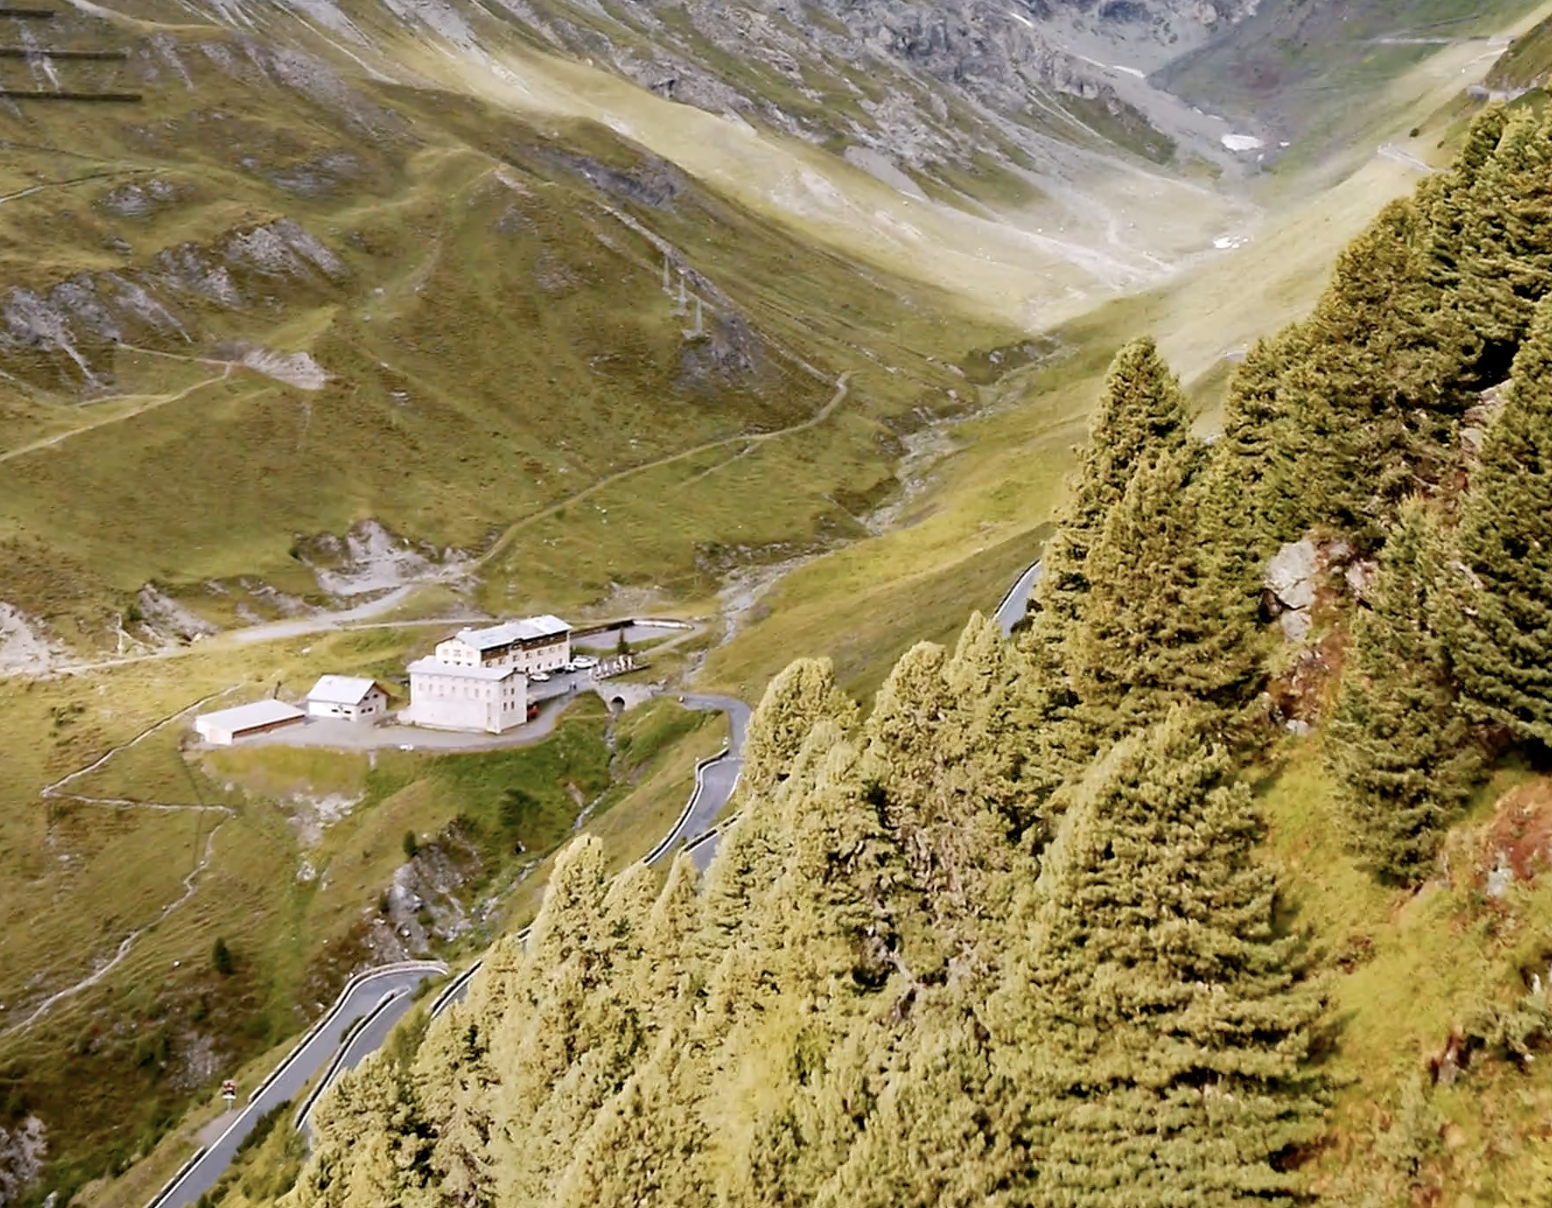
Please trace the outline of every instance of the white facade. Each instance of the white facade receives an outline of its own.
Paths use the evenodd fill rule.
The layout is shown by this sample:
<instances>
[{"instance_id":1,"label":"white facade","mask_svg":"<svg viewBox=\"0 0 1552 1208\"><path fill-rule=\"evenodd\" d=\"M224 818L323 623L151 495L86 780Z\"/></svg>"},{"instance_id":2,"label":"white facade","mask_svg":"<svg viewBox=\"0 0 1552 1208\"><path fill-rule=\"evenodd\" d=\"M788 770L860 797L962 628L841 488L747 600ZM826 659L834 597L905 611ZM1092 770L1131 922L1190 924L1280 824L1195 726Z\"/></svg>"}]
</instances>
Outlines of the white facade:
<instances>
[{"instance_id":1,"label":"white facade","mask_svg":"<svg viewBox=\"0 0 1552 1208\"><path fill-rule=\"evenodd\" d=\"M328 718L342 718L353 721L375 722L386 716L388 708L388 693L372 679L325 674L314 686L306 698L306 707L309 717Z\"/></svg>"},{"instance_id":2,"label":"white facade","mask_svg":"<svg viewBox=\"0 0 1552 1208\"><path fill-rule=\"evenodd\" d=\"M437 658L424 658L409 664L411 704L401 717L412 724L433 728L501 733L524 723L527 718L526 676L515 666L472 666L453 664Z\"/></svg>"},{"instance_id":3,"label":"white facade","mask_svg":"<svg viewBox=\"0 0 1552 1208\"><path fill-rule=\"evenodd\" d=\"M555 616L546 615L509 622L480 630L466 629L436 646L435 657L440 662L458 666L515 667L525 674L559 669L571 660L570 626Z\"/></svg>"},{"instance_id":4,"label":"white facade","mask_svg":"<svg viewBox=\"0 0 1552 1208\"><path fill-rule=\"evenodd\" d=\"M246 705L201 715L195 719L195 729L202 739L214 745L230 745L239 738L263 733L304 722L306 715L302 709L273 699L268 699Z\"/></svg>"}]
</instances>

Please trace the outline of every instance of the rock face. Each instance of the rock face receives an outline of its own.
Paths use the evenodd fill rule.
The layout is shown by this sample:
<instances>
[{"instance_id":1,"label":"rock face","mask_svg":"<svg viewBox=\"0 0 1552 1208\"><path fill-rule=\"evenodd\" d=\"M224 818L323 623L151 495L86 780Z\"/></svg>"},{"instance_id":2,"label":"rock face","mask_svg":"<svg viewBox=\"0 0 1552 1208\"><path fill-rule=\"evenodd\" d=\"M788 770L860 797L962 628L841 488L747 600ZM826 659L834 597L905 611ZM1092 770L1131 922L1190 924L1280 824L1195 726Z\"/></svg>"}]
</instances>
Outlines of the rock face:
<instances>
[{"instance_id":1,"label":"rock face","mask_svg":"<svg viewBox=\"0 0 1552 1208\"><path fill-rule=\"evenodd\" d=\"M665 98L719 114L754 121L817 144L850 144L882 157L886 169L943 164L972 168L979 157L1017 146L1038 164L1056 142L1117 140L1153 157L1166 158L1172 143L1135 87L1149 70L1204 44L1209 38L1255 13L1258 0L938 0L822 0L797 6L786 0L675 0L625 0L605 7L594 0L559 0L541 5L518 0L390 0L384 22L358 26L344 0L182 0L218 25L281 35L279 13L330 31L337 47L369 47L380 32L445 43L458 54L497 55L516 37L623 76ZM276 182L301 192L328 190L352 165L319 162L302 166ZM307 62L271 49L263 64L269 74ZM1087 117L1074 117L1065 97L1090 106Z\"/></svg>"},{"instance_id":2,"label":"rock face","mask_svg":"<svg viewBox=\"0 0 1552 1208\"><path fill-rule=\"evenodd\" d=\"M1265 586L1287 610L1306 610L1314 603L1317 571L1317 552L1314 543L1307 539L1283 545L1268 563L1263 580Z\"/></svg>"}]
</instances>

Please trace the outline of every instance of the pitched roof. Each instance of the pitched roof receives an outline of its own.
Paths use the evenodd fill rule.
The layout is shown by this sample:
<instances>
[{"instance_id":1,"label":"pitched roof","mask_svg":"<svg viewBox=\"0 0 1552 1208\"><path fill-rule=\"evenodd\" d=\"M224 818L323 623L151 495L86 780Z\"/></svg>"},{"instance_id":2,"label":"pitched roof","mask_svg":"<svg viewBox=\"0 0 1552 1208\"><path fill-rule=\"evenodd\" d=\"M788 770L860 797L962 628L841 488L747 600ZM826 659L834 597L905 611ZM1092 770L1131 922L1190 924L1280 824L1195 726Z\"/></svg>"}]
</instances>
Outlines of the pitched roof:
<instances>
[{"instance_id":1,"label":"pitched roof","mask_svg":"<svg viewBox=\"0 0 1552 1208\"><path fill-rule=\"evenodd\" d=\"M238 731L305 717L304 711L292 705L273 699L267 699L232 708L199 715L196 721L209 723L215 728L231 731Z\"/></svg>"},{"instance_id":2,"label":"pitched roof","mask_svg":"<svg viewBox=\"0 0 1552 1208\"><path fill-rule=\"evenodd\" d=\"M371 678L351 677L330 674L321 677L307 695L307 700L330 704L347 705L358 705L376 685Z\"/></svg>"},{"instance_id":3,"label":"pitched roof","mask_svg":"<svg viewBox=\"0 0 1552 1208\"><path fill-rule=\"evenodd\" d=\"M431 674L485 681L500 681L524 674L516 666L471 666L447 663L432 657L424 657L408 664L407 669L410 674Z\"/></svg>"},{"instance_id":4,"label":"pitched roof","mask_svg":"<svg viewBox=\"0 0 1552 1208\"><path fill-rule=\"evenodd\" d=\"M482 629L462 629L454 636L477 650L487 650L509 645L517 642L562 635L570 632L570 625L555 616L547 615L511 621Z\"/></svg>"}]
</instances>

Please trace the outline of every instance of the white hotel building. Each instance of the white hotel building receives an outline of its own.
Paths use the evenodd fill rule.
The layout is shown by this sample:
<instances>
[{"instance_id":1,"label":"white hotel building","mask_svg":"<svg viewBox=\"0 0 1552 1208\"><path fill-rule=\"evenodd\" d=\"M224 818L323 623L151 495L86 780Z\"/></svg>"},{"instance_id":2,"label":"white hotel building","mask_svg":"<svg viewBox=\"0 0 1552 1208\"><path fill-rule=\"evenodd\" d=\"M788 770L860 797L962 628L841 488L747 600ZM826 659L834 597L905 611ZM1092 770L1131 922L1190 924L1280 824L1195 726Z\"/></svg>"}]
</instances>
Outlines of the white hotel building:
<instances>
[{"instance_id":1,"label":"white hotel building","mask_svg":"<svg viewBox=\"0 0 1552 1208\"><path fill-rule=\"evenodd\" d=\"M527 677L531 672L558 669L570 661L570 626L551 615L506 623L482 630L466 629L436 646L434 655L409 664L411 704L401 717L412 724L435 728L502 733L527 721Z\"/></svg>"}]
</instances>

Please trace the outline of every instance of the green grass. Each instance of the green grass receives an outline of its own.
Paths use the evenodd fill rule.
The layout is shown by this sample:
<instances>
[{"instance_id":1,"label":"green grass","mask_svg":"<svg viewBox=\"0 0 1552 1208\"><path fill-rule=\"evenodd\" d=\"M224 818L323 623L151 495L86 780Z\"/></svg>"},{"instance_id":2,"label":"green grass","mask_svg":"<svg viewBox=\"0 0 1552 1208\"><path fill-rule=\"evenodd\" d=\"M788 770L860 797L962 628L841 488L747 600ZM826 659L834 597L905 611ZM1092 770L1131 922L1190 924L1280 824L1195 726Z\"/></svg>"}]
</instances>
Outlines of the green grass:
<instances>
[{"instance_id":1,"label":"green grass","mask_svg":"<svg viewBox=\"0 0 1552 1208\"><path fill-rule=\"evenodd\" d=\"M1285 872L1285 906L1290 925L1309 931L1317 958L1330 970L1337 1043L1329 1063L1340 1084L1331 1137L1312 1163L1319 1188L1347 1203L1373 1193L1377 1204L1404 1204L1406 1192L1371 1154L1376 1135L1386 1127L1407 1080L1423 1073L1425 1060L1441 1052L1451 1028L1484 1004L1506 1004L1525 990L1520 967L1544 964L1552 943L1545 921L1552 903L1552 881L1545 877L1517 885L1498 903L1481 895L1479 879L1492 857L1483 840L1496 803L1511 786L1527 786L1544 804L1550 782L1507 768L1477 795L1475 806L1448 843L1450 876L1413 894L1382 888L1355 865L1342 846L1342 828L1330 782L1321 770L1317 740L1288 742L1258 796L1269 825L1268 853ZM1433 1091L1433 1100L1452 1129L1426 1176L1440 1205L1499 1203L1495 1193L1510 1159L1536 1131L1552 1099L1552 1076L1537 1063L1521 1074L1506 1063L1479 1057L1454 1086Z\"/></svg>"},{"instance_id":2,"label":"green grass","mask_svg":"<svg viewBox=\"0 0 1552 1208\"><path fill-rule=\"evenodd\" d=\"M1549 71L1552 71L1552 16L1540 21L1531 29L1514 40L1494 64L1484 81L1490 88L1507 91L1528 88L1545 83Z\"/></svg>"}]
</instances>

